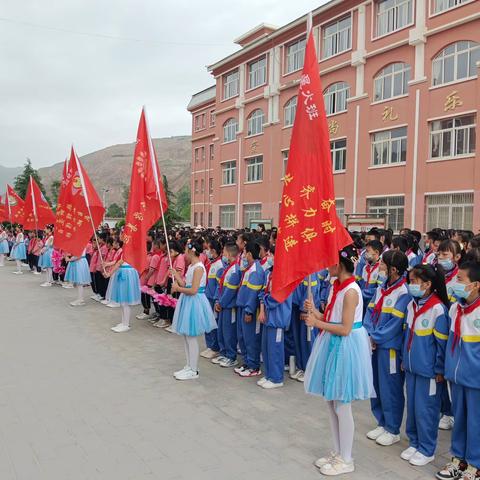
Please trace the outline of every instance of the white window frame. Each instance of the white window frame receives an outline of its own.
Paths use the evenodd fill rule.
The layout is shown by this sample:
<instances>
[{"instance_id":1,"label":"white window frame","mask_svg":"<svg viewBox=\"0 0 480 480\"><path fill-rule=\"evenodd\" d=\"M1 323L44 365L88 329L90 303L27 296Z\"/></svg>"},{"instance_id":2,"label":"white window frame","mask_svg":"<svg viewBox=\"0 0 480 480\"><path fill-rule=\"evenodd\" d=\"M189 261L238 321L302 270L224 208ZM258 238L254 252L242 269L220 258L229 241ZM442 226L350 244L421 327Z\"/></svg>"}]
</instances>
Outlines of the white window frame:
<instances>
[{"instance_id":1,"label":"white window frame","mask_svg":"<svg viewBox=\"0 0 480 480\"><path fill-rule=\"evenodd\" d=\"M216 115L215 110L210 110L210 127L214 127L216 124Z\"/></svg>"},{"instance_id":2,"label":"white window frame","mask_svg":"<svg viewBox=\"0 0 480 480\"><path fill-rule=\"evenodd\" d=\"M215 155L214 148L214 144L212 143L213 144L209 144L209 161L212 162L214 161Z\"/></svg>"},{"instance_id":3,"label":"white window frame","mask_svg":"<svg viewBox=\"0 0 480 480\"><path fill-rule=\"evenodd\" d=\"M245 181L246 184L253 183L258 183L263 181L263 155L256 155L256 156L244 158L246 162Z\"/></svg>"},{"instance_id":4,"label":"white window frame","mask_svg":"<svg viewBox=\"0 0 480 480\"><path fill-rule=\"evenodd\" d=\"M325 105L326 115L330 116L345 112L347 111L347 101L349 97L350 93L350 85L346 82L337 82L328 86L323 92Z\"/></svg>"},{"instance_id":5,"label":"white window frame","mask_svg":"<svg viewBox=\"0 0 480 480\"><path fill-rule=\"evenodd\" d=\"M436 16L449 11L460 7L469 3L476 0L441 0L445 3L452 4L442 9L435 8L439 2L440 4L439 0L430 0L430 13L431 11L430 17Z\"/></svg>"},{"instance_id":6,"label":"white window frame","mask_svg":"<svg viewBox=\"0 0 480 480\"><path fill-rule=\"evenodd\" d=\"M376 2L376 26L375 24L376 39L396 32L413 24L414 20L414 0L381 0ZM402 8L406 7L406 19L404 23L402 23L401 18ZM392 4L383 10L381 6L387 4L388 2ZM382 24L386 27L381 28Z\"/></svg>"},{"instance_id":7,"label":"white window frame","mask_svg":"<svg viewBox=\"0 0 480 480\"><path fill-rule=\"evenodd\" d=\"M222 175L222 186L231 186L236 184L236 160L230 160L221 163Z\"/></svg>"},{"instance_id":8,"label":"white window frame","mask_svg":"<svg viewBox=\"0 0 480 480\"><path fill-rule=\"evenodd\" d=\"M476 119L475 115L465 115L441 119L430 122L430 137L429 160L441 160L475 156L476 144ZM463 135L463 139L464 150L466 145L470 146L470 141L473 133L473 151L465 151L461 153L457 153L457 149L460 135ZM444 147L444 142L447 135L450 137L450 146L448 154L445 156ZM434 157L434 141L438 137L439 155ZM472 123L464 125L458 124L461 119L466 119L472 117ZM452 121L452 127L442 127L442 122L448 122ZM432 130L437 127L441 127L434 130Z\"/></svg>"},{"instance_id":9,"label":"white window frame","mask_svg":"<svg viewBox=\"0 0 480 480\"><path fill-rule=\"evenodd\" d=\"M257 109L250 113L247 119L247 137L255 136L258 135L263 134L264 128L265 117L264 113L262 109Z\"/></svg>"},{"instance_id":10,"label":"white window frame","mask_svg":"<svg viewBox=\"0 0 480 480\"><path fill-rule=\"evenodd\" d=\"M437 227L440 222L442 223L441 228L451 228L473 230L474 193L470 191L467 192L425 193L425 227L431 227L424 231L429 231L433 228ZM442 219L440 219L442 208L444 214ZM435 222L432 216L434 214L436 218Z\"/></svg>"},{"instance_id":11,"label":"white window frame","mask_svg":"<svg viewBox=\"0 0 480 480\"><path fill-rule=\"evenodd\" d=\"M374 84L373 99L374 103L396 98L403 96L408 94L408 83L410 80L411 68L409 64L402 62L395 62L385 66L374 78ZM400 79L402 87L402 93L395 95L395 81ZM380 94L379 98L376 97L378 91Z\"/></svg>"},{"instance_id":12,"label":"white window frame","mask_svg":"<svg viewBox=\"0 0 480 480\"><path fill-rule=\"evenodd\" d=\"M297 71L302 69L304 64L306 43L306 38L300 38L286 45L285 50L285 74L290 74Z\"/></svg>"},{"instance_id":13,"label":"white window frame","mask_svg":"<svg viewBox=\"0 0 480 480\"><path fill-rule=\"evenodd\" d=\"M327 59L348 51L352 48L352 17L350 13L348 15L322 27L322 59ZM348 19L349 21L349 26L344 26L340 24ZM344 43L345 45L342 50L341 44Z\"/></svg>"},{"instance_id":14,"label":"white window frame","mask_svg":"<svg viewBox=\"0 0 480 480\"><path fill-rule=\"evenodd\" d=\"M366 209L367 213L376 214L387 214L387 218L388 228L392 228L396 232L400 231L400 229L404 227L405 221L405 195L385 195L383 196L377 196L367 197ZM369 205L370 202L376 202L383 201L383 205ZM392 217L391 212L395 212L395 222L390 221ZM400 222L399 216L401 210L403 220ZM398 203L400 199L402 200L402 204Z\"/></svg>"},{"instance_id":15,"label":"white window frame","mask_svg":"<svg viewBox=\"0 0 480 480\"><path fill-rule=\"evenodd\" d=\"M342 173L346 171L347 149L347 139L345 136L344 138L332 139L330 142L330 147L332 162L332 173ZM342 161L343 168L336 168L337 164L337 160ZM343 147L338 144L344 142L345 144Z\"/></svg>"},{"instance_id":16,"label":"white window frame","mask_svg":"<svg viewBox=\"0 0 480 480\"><path fill-rule=\"evenodd\" d=\"M200 154L199 155L200 147L196 147L195 149L194 147L194 162L197 163L199 162Z\"/></svg>"},{"instance_id":17,"label":"white window frame","mask_svg":"<svg viewBox=\"0 0 480 480\"><path fill-rule=\"evenodd\" d=\"M406 165L407 146L408 148L407 139L408 130L407 127L398 127L388 130L384 130L373 133L371 139L372 148L371 149L371 163L370 168L378 168L392 165L396 166L399 165ZM392 161L393 151L393 145L396 144L396 149L400 148L400 158L401 156L401 149L403 142L405 146L405 160L396 161ZM382 149L386 149L387 155L387 162L375 163L375 151L376 147L380 147ZM392 134L400 130L405 130L405 135L392 137ZM383 159L383 154L379 156Z\"/></svg>"},{"instance_id":18,"label":"white window frame","mask_svg":"<svg viewBox=\"0 0 480 480\"><path fill-rule=\"evenodd\" d=\"M244 227L248 228L250 224L250 220L257 220L262 218L262 203L248 203L243 205L243 219ZM253 209L255 211L249 211L249 209Z\"/></svg>"},{"instance_id":19,"label":"white window frame","mask_svg":"<svg viewBox=\"0 0 480 480\"><path fill-rule=\"evenodd\" d=\"M298 100L298 96L294 96L287 101L284 106L284 127L289 127L293 126L295 119Z\"/></svg>"},{"instance_id":20,"label":"white window frame","mask_svg":"<svg viewBox=\"0 0 480 480\"><path fill-rule=\"evenodd\" d=\"M219 217L220 225L222 229L235 229L235 221L236 213L234 203L229 205L219 205ZM228 222L224 221L228 219Z\"/></svg>"},{"instance_id":21,"label":"white window frame","mask_svg":"<svg viewBox=\"0 0 480 480\"><path fill-rule=\"evenodd\" d=\"M289 149L284 149L286 150L282 150L282 175L281 180L283 180L287 171L288 165Z\"/></svg>"},{"instance_id":22,"label":"white window frame","mask_svg":"<svg viewBox=\"0 0 480 480\"><path fill-rule=\"evenodd\" d=\"M474 74L470 76L470 70L472 66L472 52L476 51L480 52L480 43L467 40L461 40L448 45L439 52L434 58L432 62L432 86L436 87L462 81L466 81L477 77L478 68L475 61L473 63ZM468 72L467 76L461 77L458 76L458 69L459 57L467 53L467 58ZM445 64L453 57L453 79L451 80L445 81ZM458 50L459 45L465 42L469 43L469 47L464 50ZM453 46L455 47L454 52L450 53L446 53L446 50ZM442 77L437 80L438 76ZM436 74L435 70L439 70Z\"/></svg>"},{"instance_id":23,"label":"white window frame","mask_svg":"<svg viewBox=\"0 0 480 480\"><path fill-rule=\"evenodd\" d=\"M194 181L194 193L197 194L199 193L199 188L198 179L197 179L195 180Z\"/></svg>"},{"instance_id":24,"label":"white window frame","mask_svg":"<svg viewBox=\"0 0 480 480\"><path fill-rule=\"evenodd\" d=\"M248 64L248 90L252 90L266 84L267 80L267 59L265 55L253 61Z\"/></svg>"},{"instance_id":25,"label":"white window frame","mask_svg":"<svg viewBox=\"0 0 480 480\"><path fill-rule=\"evenodd\" d=\"M239 95L239 82L240 78L238 69L235 70L228 73L223 76L223 100L227 100L235 97Z\"/></svg>"},{"instance_id":26,"label":"white window frame","mask_svg":"<svg viewBox=\"0 0 480 480\"><path fill-rule=\"evenodd\" d=\"M228 143L236 141L239 126L236 118L232 117L225 122L223 126L223 143Z\"/></svg>"},{"instance_id":27,"label":"white window frame","mask_svg":"<svg viewBox=\"0 0 480 480\"><path fill-rule=\"evenodd\" d=\"M341 222L345 225L345 199L343 198L336 198L335 201L335 206L337 215Z\"/></svg>"}]
</instances>

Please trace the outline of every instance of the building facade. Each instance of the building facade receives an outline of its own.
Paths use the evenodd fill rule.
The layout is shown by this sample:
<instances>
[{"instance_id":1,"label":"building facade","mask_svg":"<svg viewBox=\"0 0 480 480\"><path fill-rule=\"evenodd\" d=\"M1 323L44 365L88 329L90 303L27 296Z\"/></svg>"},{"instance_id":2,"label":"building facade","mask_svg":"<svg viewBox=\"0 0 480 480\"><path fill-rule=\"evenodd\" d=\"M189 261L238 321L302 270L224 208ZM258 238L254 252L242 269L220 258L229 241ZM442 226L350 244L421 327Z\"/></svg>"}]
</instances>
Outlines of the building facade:
<instances>
[{"instance_id":1,"label":"building facade","mask_svg":"<svg viewBox=\"0 0 480 480\"><path fill-rule=\"evenodd\" d=\"M480 229L480 162L476 155L477 115L480 103L480 0L374 0L363 2L348 0L332 0L313 12L313 26L330 136L337 209L341 218L346 213L386 213L389 226L395 230L405 227L426 231L434 227ZM208 67L216 81L214 86L193 96L188 108L192 115L192 223L229 228L247 227L252 219L271 219L277 225L282 187L282 178L286 168L291 132L296 110L298 85L303 63L306 38L306 20L304 16L280 28L263 24L235 40L240 50Z\"/></svg>"}]
</instances>

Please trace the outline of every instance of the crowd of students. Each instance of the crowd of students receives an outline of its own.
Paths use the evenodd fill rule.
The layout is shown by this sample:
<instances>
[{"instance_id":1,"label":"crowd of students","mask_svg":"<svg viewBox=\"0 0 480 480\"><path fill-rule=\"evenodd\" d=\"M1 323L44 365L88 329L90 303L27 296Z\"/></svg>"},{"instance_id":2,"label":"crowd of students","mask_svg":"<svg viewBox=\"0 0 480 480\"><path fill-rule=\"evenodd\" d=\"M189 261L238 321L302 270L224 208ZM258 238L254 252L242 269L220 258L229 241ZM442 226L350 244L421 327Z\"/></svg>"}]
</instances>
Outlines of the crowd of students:
<instances>
[{"instance_id":1,"label":"crowd of students","mask_svg":"<svg viewBox=\"0 0 480 480\"><path fill-rule=\"evenodd\" d=\"M424 235L404 228L396 237L390 230L373 229L365 234L352 233L353 244L339 252L338 264L306 277L284 303L278 303L270 294L277 231L237 231L176 229L170 232L168 239L152 230L147 239L148 262L140 273L124 262L120 230L101 230L88 244L82 257L73 257L54 248L53 227L26 235L18 225L14 233L0 226L0 267L9 253L20 275L25 262L34 275L45 272L44 288L59 284L78 287L78 298L70 304L76 308L85 305L84 286L91 285L91 299L122 311L122 321L112 329L116 334L130 330L131 306L141 303L144 310L135 318L151 322L154 326L184 336L186 366L173 374L179 381L199 378L199 356L222 368L231 368L240 378L259 377L257 383L261 389L282 388L286 371L292 379L305 383L305 392L324 397L327 403L333 439L332 453L314 462L323 475L331 476L352 472L354 468L352 454L354 427L351 405L352 401L370 399L375 428L365 434L371 441L386 447L399 442L402 423L406 409L406 433L410 445L400 457L414 466L423 466L433 461L439 429L452 430L452 460L437 475L437 479L480 479L480 238L471 232L436 229ZM205 335L206 349L200 353L198 337Z\"/></svg>"}]
</instances>

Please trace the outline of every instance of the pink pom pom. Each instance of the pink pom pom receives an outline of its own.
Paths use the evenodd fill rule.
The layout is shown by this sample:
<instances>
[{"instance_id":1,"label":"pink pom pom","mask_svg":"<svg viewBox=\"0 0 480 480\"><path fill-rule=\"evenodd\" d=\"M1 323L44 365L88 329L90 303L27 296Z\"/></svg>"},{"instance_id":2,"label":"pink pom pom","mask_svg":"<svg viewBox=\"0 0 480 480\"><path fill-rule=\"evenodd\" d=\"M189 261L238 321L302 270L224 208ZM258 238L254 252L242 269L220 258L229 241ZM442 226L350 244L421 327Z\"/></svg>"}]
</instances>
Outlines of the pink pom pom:
<instances>
[{"instance_id":1,"label":"pink pom pom","mask_svg":"<svg viewBox=\"0 0 480 480\"><path fill-rule=\"evenodd\" d=\"M141 291L141 292L146 294L150 292L147 291L149 290L148 286L144 285L143 286L142 285L140 289Z\"/></svg>"}]
</instances>

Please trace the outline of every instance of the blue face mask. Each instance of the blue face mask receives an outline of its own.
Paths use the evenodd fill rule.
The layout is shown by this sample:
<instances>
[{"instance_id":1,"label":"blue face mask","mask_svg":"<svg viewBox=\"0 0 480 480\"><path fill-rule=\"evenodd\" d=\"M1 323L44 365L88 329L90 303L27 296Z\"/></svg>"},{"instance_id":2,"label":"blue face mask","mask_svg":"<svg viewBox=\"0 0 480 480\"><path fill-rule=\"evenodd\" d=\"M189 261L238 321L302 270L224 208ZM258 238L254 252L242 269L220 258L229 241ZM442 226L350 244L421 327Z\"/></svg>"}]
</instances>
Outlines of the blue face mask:
<instances>
[{"instance_id":1,"label":"blue face mask","mask_svg":"<svg viewBox=\"0 0 480 480\"><path fill-rule=\"evenodd\" d=\"M248 266L249 265L247 259L245 258L244 257L241 261L241 265L242 269L246 269Z\"/></svg>"},{"instance_id":2,"label":"blue face mask","mask_svg":"<svg viewBox=\"0 0 480 480\"><path fill-rule=\"evenodd\" d=\"M467 299L470 296L471 292L467 290L466 291L466 287L470 285L464 284L457 282L455 282L452 286L452 290L454 295L459 298L463 299Z\"/></svg>"},{"instance_id":3,"label":"blue face mask","mask_svg":"<svg viewBox=\"0 0 480 480\"><path fill-rule=\"evenodd\" d=\"M385 283L386 282L388 278L387 274L386 274L382 271L378 272L377 281L381 283Z\"/></svg>"},{"instance_id":4,"label":"blue face mask","mask_svg":"<svg viewBox=\"0 0 480 480\"><path fill-rule=\"evenodd\" d=\"M454 269L455 265L453 261L449 259L438 259L438 264L442 266L443 267L445 271L450 271Z\"/></svg>"},{"instance_id":5,"label":"blue face mask","mask_svg":"<svg viewBox=\"0 0 480 480\"><path fill-rule=\"evenodd\" d=\"M421 298L425 295L426 291L427 290L422 290L420 285L416 284L409 284L408 287L409 292L412 297L417 298Z\"/></svg>"}]
</instances>

